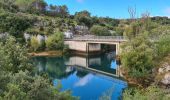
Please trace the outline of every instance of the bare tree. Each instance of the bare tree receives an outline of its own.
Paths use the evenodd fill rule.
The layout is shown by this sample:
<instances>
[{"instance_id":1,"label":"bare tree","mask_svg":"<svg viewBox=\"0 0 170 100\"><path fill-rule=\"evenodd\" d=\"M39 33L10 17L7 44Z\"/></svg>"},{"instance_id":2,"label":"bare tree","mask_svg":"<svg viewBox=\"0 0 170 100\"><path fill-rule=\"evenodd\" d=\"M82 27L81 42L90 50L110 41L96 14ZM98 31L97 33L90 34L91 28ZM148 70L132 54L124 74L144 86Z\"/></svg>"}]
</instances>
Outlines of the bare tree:
<instances>
[{"instance_id":1,"label":"bare tree","mask_svg":"<svg viewBox=\"0 0 170 100\"><path fill-rule=\"evenodd\" d=\"M150 13L147 11L141 14L141 19L144 24L145 27L143 27L147 30L149 30L150 24Z\"/></svg>"},{"instance_id":2,"label":"bare tree","mask_svg":"<svg viewBox=\"0 0 170 100\"><path fill-rule=\"evenodd\" d=\"M149 19L150 15L151 14L147 11L143 13L142 12L141 16L143 20L145 20Z\"/></svg>"},{"instance_id":3,"label":"bare tree","mask_svg":"<svg viewBox=\"0 0 170 100\"><path fill-rule=\"evenodd\" d=\"M129 16L130 14L130 19L133 21L135 21L136 17L136 7L132 8L134 7L129 7L128 10Z\"/></svg>"}]
</instances>

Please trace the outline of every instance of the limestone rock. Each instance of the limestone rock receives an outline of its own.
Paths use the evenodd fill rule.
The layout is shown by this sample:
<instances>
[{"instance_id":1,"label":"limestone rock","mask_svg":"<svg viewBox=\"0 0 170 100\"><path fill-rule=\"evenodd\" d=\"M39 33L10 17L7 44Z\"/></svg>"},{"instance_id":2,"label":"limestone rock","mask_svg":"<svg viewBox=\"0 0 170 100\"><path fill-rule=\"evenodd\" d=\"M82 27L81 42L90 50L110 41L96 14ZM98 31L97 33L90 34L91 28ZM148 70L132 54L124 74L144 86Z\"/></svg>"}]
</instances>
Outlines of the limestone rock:
<instances>
[{"instance_id":1,"label":"limestone rock","mask_svg":"<svg viewBox=\"0 0 170 100\"><path fill-rule=\"evenodd\" d=\"M158 69L158 71L160 74L165 73L170 71L170 65L168 63L164 63L166 64L162 64L164 65Z\"/></svg>"},{"instance_id":2,"label":"limestone rock","mask_svg":"<svg viewBox=\"0 0 170 100\"><path fill-rule=\"evenodd\" d=\"M170 72L168 73L166 73L161 82L165 85L170 85Z\"/></svg>"}]
</instances>

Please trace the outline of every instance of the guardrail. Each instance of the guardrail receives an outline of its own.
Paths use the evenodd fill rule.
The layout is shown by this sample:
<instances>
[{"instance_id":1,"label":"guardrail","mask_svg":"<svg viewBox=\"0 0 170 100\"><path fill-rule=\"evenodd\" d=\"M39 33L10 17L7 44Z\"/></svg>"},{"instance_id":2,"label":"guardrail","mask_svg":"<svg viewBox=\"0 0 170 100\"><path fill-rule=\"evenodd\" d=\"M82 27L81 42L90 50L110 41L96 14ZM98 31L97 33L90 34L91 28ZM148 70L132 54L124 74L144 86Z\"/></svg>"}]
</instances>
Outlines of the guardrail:
<instances>
[{"instance_id":1,"label":"guardrail","mask_svg":"<svg viewBox=\"0 0 170 100\"><path fill-rule=\"evenodd\" d=\"M66 40L79 41L127 41L127 38L123 36L101 36L87 35L81 36L83 35L79 36L81 35L76 35L71 38L64 39Z\"/></svg>"}]
</instances>

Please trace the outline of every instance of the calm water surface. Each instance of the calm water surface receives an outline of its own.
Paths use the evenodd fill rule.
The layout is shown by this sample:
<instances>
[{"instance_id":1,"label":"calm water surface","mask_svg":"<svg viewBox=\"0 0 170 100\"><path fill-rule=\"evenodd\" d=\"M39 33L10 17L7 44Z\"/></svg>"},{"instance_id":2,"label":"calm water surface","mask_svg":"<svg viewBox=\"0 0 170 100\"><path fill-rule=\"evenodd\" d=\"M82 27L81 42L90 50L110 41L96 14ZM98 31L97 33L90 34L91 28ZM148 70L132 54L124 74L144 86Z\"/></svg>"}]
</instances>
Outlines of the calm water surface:
<instances>
[{"instance_id":1,"label":"calm water surface","mask_svg":"<svg viewBox=\"0 0 170 100\"><path fill-rule=\"evenodd\" d=\"M80 98L80 100L98 100L102 98L102 97L106 95L110 96L112 100L117 100L121 97L122 93L122 92L127 86L127 85L126 81L125 81L120 78L121 74L120 74L118 69L119 69L114 58L113 57L114 54L110 53L112 54L106 54L95 56L83 56L75 55L64 57L37 57L33 58L35 64L37 69L37 74L47 72L53 81L54 86L57 86L59 80L62 85L62 90L70 90L72 91L72 95L81 97Z\"/></svg>"}]
</instances>

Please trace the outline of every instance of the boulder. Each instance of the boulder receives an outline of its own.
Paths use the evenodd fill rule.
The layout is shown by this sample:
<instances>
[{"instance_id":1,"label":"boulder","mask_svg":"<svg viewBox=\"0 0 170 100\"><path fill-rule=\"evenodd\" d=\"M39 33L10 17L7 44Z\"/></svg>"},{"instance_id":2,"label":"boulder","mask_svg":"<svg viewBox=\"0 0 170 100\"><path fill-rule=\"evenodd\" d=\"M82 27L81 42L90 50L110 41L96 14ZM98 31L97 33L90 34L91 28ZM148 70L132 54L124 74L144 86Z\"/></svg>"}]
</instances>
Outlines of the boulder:
<instances>
[{"instance_id":1,"label":"boulder","mask_svg":"<svg viewBox=\"0 0 170 100\"><path fill-rule=\"evenodd\" d=\"M170 65L167 63L166 63L162 65L163 66L158 69L159 74L165 73L170 71Z\"/></svg>"},{"instance_id":2,"label":"boulder","mask_svg":"<svg viewBox=\"0 0 170 100\"><path fill-rule=\"evenodd\" d=\"M166 73L163 78L161 82L165 85L170 85L170 72L168 73Z\"/></svg>"}]
</instances>

